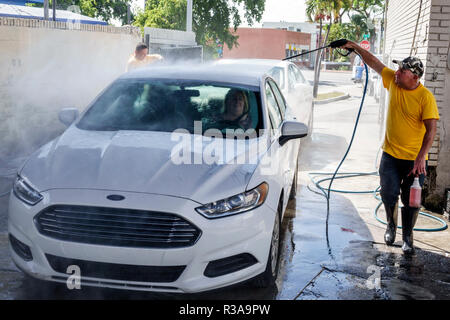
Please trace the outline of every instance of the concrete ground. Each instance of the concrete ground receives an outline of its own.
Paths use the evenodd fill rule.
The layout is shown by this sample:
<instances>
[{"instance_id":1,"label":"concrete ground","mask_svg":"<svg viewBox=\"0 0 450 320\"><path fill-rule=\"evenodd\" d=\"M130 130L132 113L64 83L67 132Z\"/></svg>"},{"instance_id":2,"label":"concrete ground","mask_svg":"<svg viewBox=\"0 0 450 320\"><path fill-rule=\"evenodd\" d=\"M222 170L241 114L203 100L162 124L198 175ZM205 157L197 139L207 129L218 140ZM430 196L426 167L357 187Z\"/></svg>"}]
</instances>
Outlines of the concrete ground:
<instances>
[{"instance_id":1,"label":"concrete ground","mask_svg":"<svg viewBox=\"0 0 450 320\"><path fill-rule=\"evenodd\" d=\"M314 131L311 139L302 142L299 166L299 187L296 199L290 202L287 215L283 222L281 266L276 285L266 289L256 289L247 284L241 284L233 287L200 294L157 294L112 290L103 290L87 287L71 291L61 285L46 284L28 279L11 263L7 249L6 219L7 197L0 198L0 299L224 299L266 299L270 300L351 299L450 299L450 231L430 232L415 232L416 255L406 258L401 251L401 229L394 246L388 247L383 241L385 227L374 218L374 210L379 202L370 194L331 193L328 238L326 232L327 204L324 197L318 194L309 176L317 176L316 172L334 172L349 143L361 98L362 88L350 82L350 73L333 73L323 72L320 92L336 90L348 92L351 97L346 100L315 106ZM379 109L373 98L367 96L352 149L339 172L376 172L376 161L381 142L378 119ZM375 174L351 179L336 180L332 187L344 190L374 190L378 185L378 178ZM420 216L416 227L435 227L440 225ZM0 179L0 193L7 188L12 179ZM380 208L379 216L384 220L384 211ZM7 171L7 163L3 162L3 172ZM305 72L306 78L311 75Z\"/></svg>"}]
</instances>

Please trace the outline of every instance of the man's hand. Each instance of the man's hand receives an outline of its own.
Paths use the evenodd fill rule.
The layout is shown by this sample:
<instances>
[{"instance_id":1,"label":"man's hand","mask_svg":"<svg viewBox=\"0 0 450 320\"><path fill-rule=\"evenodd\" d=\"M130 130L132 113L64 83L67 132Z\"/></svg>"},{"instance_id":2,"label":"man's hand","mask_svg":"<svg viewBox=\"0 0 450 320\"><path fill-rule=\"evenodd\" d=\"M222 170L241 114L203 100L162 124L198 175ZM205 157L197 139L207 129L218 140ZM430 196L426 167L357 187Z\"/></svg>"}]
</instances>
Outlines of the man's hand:
<instances>
[{"instance_id":1,"label":"man's hand","mask_svg":"<svg viewBox=\"0 0 450 320\"><path fill-rule=\"evenodd\" d=\"M347 40L347 43L339 48L346 49L355 49L353 50L357 49L358 45L354 42L349 40Z\"/></svg>"},{"instance_id":2,"label":"man's hand","mask_svg":"<svg viewBox=\"0 0 450 320\"><path fill-rule=\"evenodd\" d=\"M414 162L414 166L413 168L408 175L409 176L411 175L418 176L423 173L426 177L426 162L425 157L422 157L418 156Z\"/></svg>"}]
</instances>

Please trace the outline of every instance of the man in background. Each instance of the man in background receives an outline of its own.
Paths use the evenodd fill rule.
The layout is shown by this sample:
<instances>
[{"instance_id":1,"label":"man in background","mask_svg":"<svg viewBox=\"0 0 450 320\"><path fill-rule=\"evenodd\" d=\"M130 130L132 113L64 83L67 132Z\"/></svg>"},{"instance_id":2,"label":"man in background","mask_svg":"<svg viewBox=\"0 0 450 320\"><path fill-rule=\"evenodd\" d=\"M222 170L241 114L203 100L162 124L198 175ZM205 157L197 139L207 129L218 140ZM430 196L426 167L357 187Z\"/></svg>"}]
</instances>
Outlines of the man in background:
<instances>
[{"instance_id":1,"label":"man in background","mask_svg":"<svg viewBox=\"0 0 450 320\"><path fill-rule=\"evenodd\" d=\"M143 43L139 43L136 47L134 54L132 54L128 61L126 69L126 72L139 68L144 67L156 61L162 60L163 58L161 55L157 54L148 54L148 49L147 45Z\"/></svg>"}]
</instances>

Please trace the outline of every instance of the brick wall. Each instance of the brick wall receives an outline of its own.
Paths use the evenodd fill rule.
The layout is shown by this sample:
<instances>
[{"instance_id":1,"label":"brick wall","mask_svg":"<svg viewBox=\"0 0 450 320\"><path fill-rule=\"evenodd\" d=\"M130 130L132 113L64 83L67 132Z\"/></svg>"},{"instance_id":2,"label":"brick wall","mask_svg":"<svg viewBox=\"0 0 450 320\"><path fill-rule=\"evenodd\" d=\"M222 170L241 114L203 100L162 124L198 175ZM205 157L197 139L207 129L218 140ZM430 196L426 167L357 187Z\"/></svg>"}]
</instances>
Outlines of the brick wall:
<instances>
[{"instance_id":1,"label":"brick wall","mask_svg":"<svg viewBox=\"0 0 450 320\"><path fill-rule=\"evenodd\" d=\"M434 93L438 106L441 119L439 122L438 135L439 143L433 145L433 151L437 152L436 185L436 194L444 196L445 188L450 187L450 94L450 64L447 66L447 60L450 53L450 0L432 0L430 19L428 50L428 66L425 77L425 85Z\"/></svg>"},{"instance_id":2,"label":"brick wall","mask_svg":"<svg viewBox=\"0 0 450 320\"><path fill-rule=\"evenodd\" d=\"M239 43L238 47L234 47L230 50L226 45L223 52L223 58L249 58L272 59L282 59L286 57L286 45L293 44L304 46L308 51L311 46L311 34L305 33L274 29L256 28L238 28L235 34L239 36L238 43Z\"/></svg>"},{"instance_id":3,"label":"brick wall","mask_svg":"<svg viewBox=\"0 0 450 320\"><path fill-rule=\"evenodd\" d=\"M29 19L7 18L0 18L0 158L28 154L41 145L61 133L64 128L58 121L58 111L64 107L76 107L81 111L108 84L125 71L126 63L130 55L134 50L137 42L141 40L139 28L77 24Z\"/></svg>"}]
</instances>

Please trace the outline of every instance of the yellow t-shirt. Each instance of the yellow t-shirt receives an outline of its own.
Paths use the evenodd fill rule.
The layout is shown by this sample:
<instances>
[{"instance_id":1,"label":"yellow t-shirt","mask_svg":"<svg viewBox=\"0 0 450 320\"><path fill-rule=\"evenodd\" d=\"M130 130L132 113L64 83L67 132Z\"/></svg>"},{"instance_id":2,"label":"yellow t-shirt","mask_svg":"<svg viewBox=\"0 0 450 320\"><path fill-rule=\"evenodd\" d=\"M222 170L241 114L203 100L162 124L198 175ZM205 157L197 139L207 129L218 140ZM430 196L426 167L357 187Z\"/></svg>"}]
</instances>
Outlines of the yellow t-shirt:
<instances>
[{"instance_id":1,"label":"yellow t-shirt","mask_svg":"<svg viewBox=\"0 0 450 320\"><path fill-rule=\"evenodd\" d=\"M145 56L143 60L140 60L136 59L134 54L132 54L129 59L127 65L126 70L127 72L138 68L145 67L145 66L154 62L162 59L162 56L158 54L152 54Z\"/></svg>"},{"instance_id":2,"label":"yellow t-shirt","mask_svg":"<svg viewBox=\"0 0 450 320\"><path fill-rule=\"evenodd\" d=\"M386 67L382 71L382 78L384 87L389 91L389 106L387 115L385 140L382 148L385 152L398 159L411 160L415 160L421 148L426 130L423 120L430 119L439 119L439 115L436 101L432 93L425 87L421 83L415 90L409 90L403 89L396 85L394 79L395 71Z\"/></svg>"}]
</instances>

